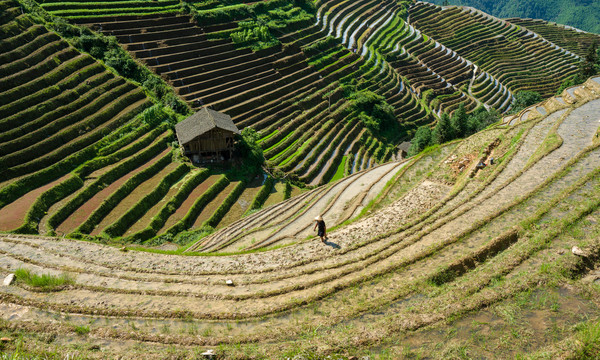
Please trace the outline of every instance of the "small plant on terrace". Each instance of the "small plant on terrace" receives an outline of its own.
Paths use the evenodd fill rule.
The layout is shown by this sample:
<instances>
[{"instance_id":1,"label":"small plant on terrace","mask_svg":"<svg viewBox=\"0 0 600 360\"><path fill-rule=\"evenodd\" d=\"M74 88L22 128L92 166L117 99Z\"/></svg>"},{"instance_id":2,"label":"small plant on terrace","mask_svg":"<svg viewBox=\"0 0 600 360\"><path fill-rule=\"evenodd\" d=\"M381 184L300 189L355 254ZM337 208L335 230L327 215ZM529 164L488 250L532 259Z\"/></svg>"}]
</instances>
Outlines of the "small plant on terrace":
<instances>
[{"instance_id":1,"label":"small plant on terrace","mask_svg":"<svg viewBox=\"0 0 600 360\"><path fill-rule=\"evenodd\" d=\"M74 280L69 274L62 274L58 276L47 274L38 275L25 268L20 268L15 271L17 281L22 282L29 286L45 291L58 291L69 285L74 284Z\"/></svg>"}]
</instances>

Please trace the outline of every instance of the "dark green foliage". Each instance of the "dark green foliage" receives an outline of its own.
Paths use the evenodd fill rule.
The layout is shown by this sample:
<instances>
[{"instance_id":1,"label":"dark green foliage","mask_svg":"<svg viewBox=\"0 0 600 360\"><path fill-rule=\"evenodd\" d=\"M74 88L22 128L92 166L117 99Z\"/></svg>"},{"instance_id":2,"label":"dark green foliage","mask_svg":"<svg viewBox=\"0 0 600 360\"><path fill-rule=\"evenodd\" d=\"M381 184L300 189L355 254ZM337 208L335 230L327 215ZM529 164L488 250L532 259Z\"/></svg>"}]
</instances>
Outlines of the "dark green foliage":
<instances>
[{"instance_id":1,"label":"dark green foliage","mask_svg":"<svg viewBox=\"0 0 600 360\"><path fill-rule=\"evenodd\" d=\"M130 57L125 55L121 49L112 48L104 53L103 59L107 65L114 68L120 75L138 82L143 82L146 77L144 73L137 63Z\"/></svg>"},{"instance_id":2,"label":"dark green foliage","mask_svg":"<svg viewBox=\"0 0 600 360\"><path fill-rule=\"evenodd\" d=\"M365 127L369 130L376 136L381 137L387 140L391 141L397 138L399 130L399 126L394 114L394 108L386 102L384 97L368 90L364 90L354 93L351 97L353 109L358 112L358 117Z\"/></svg>"},{"instance_id":3,"label":"dark green foliage","mask_svg":"<svg viewBox=\"0 0 600 360\"><path fill-rule=\"evenodd\" d=\"M463 103L461 103L459 107L453 114L450 121L452 130L456 137L463 137L467 134L468 130L467 114Z\"/></svg>"},{"instance_id":4,"label":"dark green foliage","mask_svg":"<svg viewBox=\"0 0 600 360\"><path fill-rule=\"evenodd\" d=\"M170 115L165 111L165 108L159 105L155 105L143 111L142 118L144 123L149 125L151 128L155 128L161 124L165 122L171 124L169 125L174 125L177 121L177 119Z\"/></svg>"},{"instance_id":5,"label":"dark green foliage","mask_svg":"<svg viewBox=\"0 0 600 360\"><path fill-rule=\"evenodd\" d=\"M425 126L420 127L417 131L411 142L411 146L408 152L409 157L415 155L431 145L441 144L459 138L464 138L484 129L500 120L500 114L494 109L487 111L482 105L469 114L467 114L462 104L453 114L451 119L445 112L432 132L429 127Z\"/></svg>"},{"instance_id":6,"label":"dark green foliage","mask_svg":"<svg viewBox=\"0 0 600 360\"><path fill-rule=\"evenodd\" d=\"M447 113L443 113L432 133L432 142L435 144L441 144L451 140L455 138L456 134L454 132L449 115Z\"/></svg>"},{"instance_id":7,"label":"dark green foliage","mask_svg":"<svg viewBox=\"0 0 600 360\"><path fill-rule=\"evenodd\" d=\"M556 93L557 96L560 96L565 89L584 83L587 79L587 78L580 73L578 73L568 78L564 81L563 82L559 88Z\"/></svg>"},{"instance_id":8,"label":"dark green foliage","mask_svg":"<svg viewBox=\"0 0 600 360\"><path fill-rule=\"evenodd\" d=\"M526 108L542 101L542 97L539 93L532 91L520 91L515 94L515 99L513 103L513 106L510 112L513 113L517 113Z\"/></svg>"},{"instance_id":9,"label":"dark green foliage","mask_svg":"<svg viewBox=\"0 0 600 360\"><path fill-rule=\"evenodd\" d=\"M242 162L243 169L241 170L250 174L253 174L259 171L265 161L262 148L258 143L259 135L255 130L249 127L246 127L238 138L237 147L237 154L243 159Z\"/></svg>"},{"instance_id":10,"label":"dark green foliage","mask_svg":"<svg viewBox=\"0 0 600 360\"><path fill-rule=\"evenodd\" d=\"M249 46L255 51L273 46L278 44L278 40L272 36L267 26L261 25L253 21L239 22L240 31L234 32L229 35L235 44L245 46Z\"/></svg>"},{"instance_id":11,"label":"dark green foliage","mask_svg":"<svg viewBox=\"0 0 600 360\"><path fill-rule=\"evenodd\" d=\"M292 184L288 181L286 181L285 185L284 196L284 200L286 200L290 198L291 197L292 189Z\"/></svg>"},{"instance_id":12,"label":"dark green foliage","mask_svg":"<svg viewBox=\"0 0 600 360\"><path fill-rule=\"evenodd\" d=\"M599 58L598 51L598 45L595 41L588 49L584 58L580 66L580 72L583 77L589 77L595 75L599 72L600 68Z\"/></svg>"},{"instance_id":13,"label":"dark green foliage","mask_svg":"<svg viewBox=\"0 0 600 360\"><path fill-rule=\"evenodd\" d=\"M499 121L501 117L497 110L493 109L488 111L482 106L478 108L467 117L467 133L463 137L471 135L482 130L495 123Z\"/></svg>"},{"instance_id":14,"label":"dark green foliage","mask_svg":"<svg viewBox=\"0 0 600 360\"><path fill-rule=\"evenodd\" d=\"M431 142L432 138L432 134L431 129L427 126L422 126L418 128L416 133L413 139L412 139L410 148L407 155L411 156L415 155L419 153L427 147Z\"/></svg>"}]
</instances>

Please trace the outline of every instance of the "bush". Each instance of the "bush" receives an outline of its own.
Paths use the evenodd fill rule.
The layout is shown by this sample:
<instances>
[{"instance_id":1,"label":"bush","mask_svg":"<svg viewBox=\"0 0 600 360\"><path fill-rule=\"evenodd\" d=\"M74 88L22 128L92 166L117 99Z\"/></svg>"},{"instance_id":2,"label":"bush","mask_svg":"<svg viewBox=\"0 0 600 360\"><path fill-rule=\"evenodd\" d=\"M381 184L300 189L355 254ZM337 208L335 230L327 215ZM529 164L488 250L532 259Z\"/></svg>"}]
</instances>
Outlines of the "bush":
<instances>
[{"instance_id":1,"label":"bush","mask_svg":"<svg viewBox=\"0 0 600 360\"><path fill-rule=\"evenodd\" d=\"M455 138L455 135L451 123L450 118L447 113L443 113L441 117L438 121L433 131L431 140L432 144L441 144L451 140Z\"/></svg>"},{"instance_id":2,"label":"bush","mask_svg":"<svg viewBox=\"0 0 600 360\"><path fill-rule=\"evenodd\" d=\"M411 142L411 145L408 152L408 156L412 156L419 153L432 143L432 134L431 129L427 126L422 126L417 129L417 131L415 135Z\"/></svg>"},{"instance_id":3,"label":"bush","mask_svg":"<svg viewBox=\"0 0 600 360\"><path fill-rule=\"evenodd\" d=\"M239 156L243 158L242 165L244 167L243 171L253 174L260 170L265 161L263 151L261 147L258 143L260 136L255 130L247 126L246 128L242 130L241 135L238 139L238 147L237 151Z\"/></svg>"},{"instance_id":4,"label":"bush","mask_svg":"<svg viewBox=\"0 0 600 360\"><path fill-rule=\"evenodd\" d=\"M369 131L374 135L382 137L389 141L393 141L397 138L399 131L399 126L394 114L394 108L386 102L384 97L368 90L362 90L351 95L352 106L355 111L358 111L358 118Z\"/></svg>"},{"instance_id":5,"label":"bush","mask_svg":"<svg viewBox=\"0 0 600 360\"><path fill-rule=\"evenodd\" d=\"M542 97L539 93L532 91L520 91L515 94L515 99L513 103L513 107L509 113L517 113L530 106L542 101Z\"/></svg>"}]
</instances>

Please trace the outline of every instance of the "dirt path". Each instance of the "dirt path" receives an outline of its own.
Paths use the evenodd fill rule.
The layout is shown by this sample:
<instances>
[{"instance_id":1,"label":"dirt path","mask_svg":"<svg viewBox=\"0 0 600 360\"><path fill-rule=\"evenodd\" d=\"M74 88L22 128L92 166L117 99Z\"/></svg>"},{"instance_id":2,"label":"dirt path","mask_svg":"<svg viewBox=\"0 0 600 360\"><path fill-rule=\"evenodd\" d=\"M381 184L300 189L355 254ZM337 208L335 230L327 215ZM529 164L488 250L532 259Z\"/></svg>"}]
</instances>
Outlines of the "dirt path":
<instances>
[{"instance_id":1,"label":"dirt path","mask_svg":"<svg viewBox=\"0 0 600 360\"><path fill-rule=\"evenodd\" d=\"M21 226L31 206L41 194L70 177L68 173L67 175L27 193L16 200L0 209L0 231L9 231L14 230Z\"/></svg>"}]
</instances>

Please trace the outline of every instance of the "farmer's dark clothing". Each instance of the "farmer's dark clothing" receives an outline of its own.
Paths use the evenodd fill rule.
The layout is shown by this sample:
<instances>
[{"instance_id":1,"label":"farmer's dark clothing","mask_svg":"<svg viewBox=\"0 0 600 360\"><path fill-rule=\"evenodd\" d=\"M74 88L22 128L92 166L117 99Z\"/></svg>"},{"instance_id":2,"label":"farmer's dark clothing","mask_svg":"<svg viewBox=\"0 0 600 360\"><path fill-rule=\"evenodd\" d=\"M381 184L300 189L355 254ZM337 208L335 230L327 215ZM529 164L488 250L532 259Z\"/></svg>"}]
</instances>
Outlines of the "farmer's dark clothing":
<instances>
[{"instance_id":1,"label":"farmer's dark clothing","mask_svg":"<svg viewBox=\"0 0 600 360\"><path fill-rule=\"evenodd\" d=\"M318 236L321 237L325 236L326 228L325 222L322 219L321 221L317 221L318 229Z\"/></svg>"}]
</instances>

